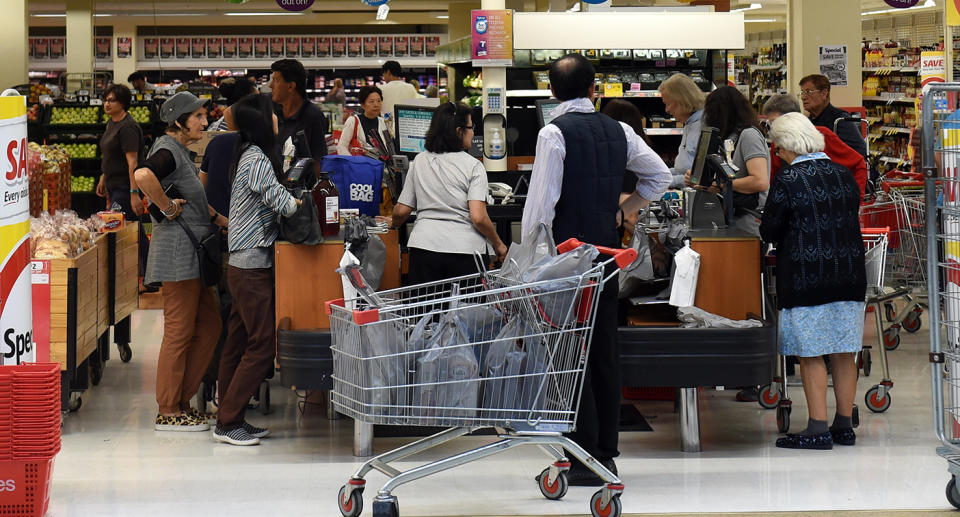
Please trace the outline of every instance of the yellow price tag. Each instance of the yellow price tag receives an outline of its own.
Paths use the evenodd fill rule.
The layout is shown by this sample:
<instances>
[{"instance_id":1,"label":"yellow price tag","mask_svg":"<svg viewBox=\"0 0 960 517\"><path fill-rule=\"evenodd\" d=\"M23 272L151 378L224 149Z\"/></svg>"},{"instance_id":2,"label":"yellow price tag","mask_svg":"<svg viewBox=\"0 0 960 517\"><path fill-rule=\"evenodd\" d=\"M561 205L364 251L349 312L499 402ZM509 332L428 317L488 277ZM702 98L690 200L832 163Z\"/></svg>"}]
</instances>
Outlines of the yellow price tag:
<instances>
[{"instance_id":1,"label":"yellow price tag","mask_svg":"<svg viewBox=\"0 0 960 517\"><path fill-rule=\"evenodd\" d=\"M604 83L604 97L623 97L623 83Z\"/></svg>"}]
</instances>

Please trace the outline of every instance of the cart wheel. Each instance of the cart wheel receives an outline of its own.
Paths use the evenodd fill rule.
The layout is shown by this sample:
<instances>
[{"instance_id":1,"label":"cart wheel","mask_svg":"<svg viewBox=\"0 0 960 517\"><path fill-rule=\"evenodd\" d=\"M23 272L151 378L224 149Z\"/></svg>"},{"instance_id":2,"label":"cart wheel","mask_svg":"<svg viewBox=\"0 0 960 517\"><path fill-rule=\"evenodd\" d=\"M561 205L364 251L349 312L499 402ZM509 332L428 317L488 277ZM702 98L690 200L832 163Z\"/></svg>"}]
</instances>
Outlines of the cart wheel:
<instances>
[{"instance_id":1,"label":"cart wheel","mask_svg":"<svg viewBox=\"0 0 960 517\"><path fill-rule=\"evenodd\" d=\"M374 500L373 505L373 511L372 513L373 517L399 517L399 507L396 498L392 498L391 500L384 501Z\"/></svg>"},{"instance_id":2,"label":"cart wheel","mask_svg":"<svg viewBox=\"0 0 960 517\"><path fill-rule=\"evenodd\" d=\"M883 342L886 350L891 351L896 350L900 345L900 339L899 330L895 328L890 328L883 332Z\"/></svg>"},{"instance_id":3,"label":"cart wheel","mask_svg":"<svg viewBox=\"0 0 960 517\"><path fill-rule=\"evenodd\" d=\"M99 385L102 379L105 366L103 362L91 362L90 367L90 381L93 386Z\"/></svg>"},{"instance_id":4,"label":"cart wheel","mask_svg":"<svg viewBox=\"0 0 960 517\"><path fill-rule=\"evenodd\" d=\"M569 487L566 472L561 471L552 485L548 485L549 475L550 468L545 468L537 478L539 488L544 497L551 500L558 500L564 497L567 492Z\"/></svg>"},{"instance_id":5,"label":"cart wheel","mask_svg":"<svg viewBox=\"0 0 960 517\"><path fill-rule=\"evenodd\" d=\"M594 517L620 517L622 510L622 504L620 500L619 494L614 495L610 500L608 505L604 508L601 508L602 504L602 498L603 490L599 490L591 497L590 504L591 515Z\"/></svg>"},{"instance_id":6,"label":"cart wheel","mask_svg":"<svg viewBox=\"0 0 960 517\"><path fill-rule=\"evenodd\" d=\"M854 403L851 416L852 424L853 428L858 428L860 424L859 414L859 410L858 406Z\"/></svg>"},{"instance_id":7,"label":"cart wheel","mask_svg":"<svg viewBox=\"0 0 960 517\"><path fill-rule=\"evenodd\" d=\"M78 396L70 400L68 404L68 412L72 413L78 411L82 406L82 397Z\"/></svg>"},{"instance_id":8,"label":"cart wheel","mask_svg":"<svg viewBox=\"0 0 960 517\"><path fill-rule=\"evenodd\" d=\"M872 358L871 353L869 349L865 349L861 351L861 365L864 377L869 377L872 370Z\"/></svg>"},{"instance_id":9,"label":"cart wheel","mask_svg":"<svg viewBox=\"0 0 960 517\"><path fill-rule=\"evenodd\" d=\"M129 343L122 343L118 345L118 349L120 358L124 363L128 363L132 358L132 351Z\"/></svg>"},{"instance_id":10,"label":"cart wheel","mask_svg":"<svg viewBox=\"0 0 960 517\"><path fill-rule=\"evenodd\" d=\"M922 322L920 315L923 314L919 311L913 311L906 317L901 326L906 330L911 333L915 333L921 328Z\"/></svg>"},{"instance_id":11,"label":"cart wheel","mask_svg":"<svg viewBox=\"0 0 960 517\"><path fill-rule=\"evenodd\" d=\"M960 493L956 484L956 477L954 477L946 484L946 498L955 508L960 509Z\"/></svg>"},{"instance_id":12,"label":"cart wheel","mask_svg":"<svg viewBox=\"0 0 960 517\"><path fill-rule=\"evenodd\" d=\"M768 384L761 387L758 396L758 404L765 409L773 409L777 407L781 398L779 390L775 388L773 384Z\"/></svg>"},{"instance_id":13,"label":"cart wheel","mask_svg":"<svg viewBox=\"0 0 960 517\"><path fill-rule=\"evenodd\" d=\"M352 491L349 497L345 500L344 494L345 494L347 487L343 486L340 490L338 496L338 506L343 517L357 517L362 513L363 505L362 490L356 490Z\"/></svg>"},{"instance_id":14,"label":"cart wheel","mask_svg":"<svg viewBox=\"0 0 960 517\"><path fill-rule=\"evenodd\" d=\"M888 322L893 322L896 318L896 311L894 306L892 302L886 302L884 305L885 311L885 315Z\"/></svg>"},{"instance_id":15,"label":"cart wheel","mask_svg":"<svg viewBox=\"0 0 960 517\"><path fill-rule=\"evenodd\" d=\"M866 392L865 397L865 402L867 406L872 412L881 413L885 411L890 407L892 400L891 394L888 392L881 397L879 390L879 386L875 385Z\"/></svg>"},{"instance_id":16,"label":"cart wheel","mask_svg":"<svg viewBox=\"0 0 960 517\"><path fill-rule=\"evenodd\" d=\"M786 433L789 429L790 425L790 417L792 408L789 406L781 406L777 408L776 418L777 416L777 423L778 431L782 433Z\"/></svg>"}]
</instances>

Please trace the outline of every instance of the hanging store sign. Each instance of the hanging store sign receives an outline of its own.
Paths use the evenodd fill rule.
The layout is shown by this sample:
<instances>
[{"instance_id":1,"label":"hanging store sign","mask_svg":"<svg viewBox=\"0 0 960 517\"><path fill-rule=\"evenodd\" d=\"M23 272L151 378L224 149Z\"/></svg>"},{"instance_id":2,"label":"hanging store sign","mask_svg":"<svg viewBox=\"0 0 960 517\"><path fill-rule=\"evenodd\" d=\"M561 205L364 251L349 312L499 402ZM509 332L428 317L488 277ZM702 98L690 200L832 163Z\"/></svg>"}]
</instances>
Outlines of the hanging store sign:
<instances>
[{"instance_id":1,"label":"hanging store sign","mask_svg":"<svg viewBox=\"0 0 960 517\"><path fill-rule=\"evenodd\" d=\"M914 6L919 3L919 0L885 0L885 3L895 8L909 8Z\"/></svg>"},{"instance_id":2,"label":"hanging store sign","mask_svg":"<svg viewBox=\"0 0 960 517\"><path fill-rule=\"evenodd\" d=\"M946 0L945 4L946 16L946 24L952 26L960 26L960 1L956 0Z\"/></svg>"},{"instance_id":3,"label":"hanging store sign","mask_svg":"<svg viewBox=\"0 0 960 517\"><path fill-rule=\"evenodd\" d=\"M132 54L132 50L133 42L132 38L128 37L117 37L117 58L129 58Z\"/></svg>"},{"instance_id":4,"label":"hanging store sign","mask_svg":"<svg viewBox=\"0 0 960 517\"><path fill-rule=\"evenodd\" d=\"M363 4L373 7L379 7L379 6L387 4L390 0L361 0Z\"/></svg>"},{"instance_id":5,"label":"hanging store sign","mask_svg":"<svg viewBox=\"0 0 960 517\"><path fill-rule=\"evenodd\" d=\"M95 59L108 59L111 55L111 38L107 37L96 37L95 40Z\"/></svg>"},{"instance_id":6,"label":"hanging store sign","mask_svg":"<svg viewBox=\"0 0 960 517\"><path fill-rule=\"evenodd\" d=\"M0 146L6 150L4 164L0 172L0 188L3 202L0 206L0 333L0 365L16 364L36 361L33 334L30 266L29 211L30 193L28 172L26 98L21 96L0 97Z\"/></svg>"},{"instance_id":7,"label":"hanging store sign","mask_svg":"<svg viewBox=\"0 0 960 517\"><path fill-rule=\"evenodd\" d=\"M726 66L727 85L733 87L737 86L736 85L735 60L734 53L727 53Z\"/></svg>"},{"instance_id":8,"label":"hanging store sign","mask_svg":"<svg viewBox=\"0 0 960 517\"><path fill-rule=\"evenodd\" d=\"M500 66L507 67L513 65L513 10L471 10L472 43L471 58L474 66Z\"/></svg>"},{"instance_id":9,"label":"hanging store sign","mask_svg":"<svg viewBox=\"0 0 960 517\"><path fill-rule=\"evenodd\" d=\"M145 38L143 41L144 46L144 50L143 57L148 60L156 58L159 53L159 42L158 38Z\"/></svg>"},{"instance_id":10,"label":"hanging store sign","mask_svg":"<svg viewBox=\"0 0 960 517\"><path fill-rule=\"evenodd\" d=\"M277 4L284 10L297 12L305 10L312 6L315 0L277 0Z\"/></svg>"},{"instance_id":11,"label":"hanging store sign","mask_svg":"<svg viewBox=\"0 0 960 517\"><path fill-rule=\"evenodd\" d=\"M945 52L941 51L923 51L921 54L921 87L925 93L931 83L946 82Z\"/></svg>"}]
</instances>

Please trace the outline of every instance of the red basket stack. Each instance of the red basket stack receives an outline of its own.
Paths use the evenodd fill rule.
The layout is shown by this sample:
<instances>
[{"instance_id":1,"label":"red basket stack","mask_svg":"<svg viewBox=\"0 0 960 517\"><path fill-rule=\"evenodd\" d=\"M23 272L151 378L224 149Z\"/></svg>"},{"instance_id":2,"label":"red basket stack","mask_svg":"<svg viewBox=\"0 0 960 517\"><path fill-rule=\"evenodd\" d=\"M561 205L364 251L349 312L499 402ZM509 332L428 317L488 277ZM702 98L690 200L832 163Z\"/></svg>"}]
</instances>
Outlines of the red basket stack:
<instances>
[{"instance_id":1,"label":"red basket stack","mask_svg":"<svg viewBox=\"0 0 960 517\"><path fill-rule=\"evenodd\" d=\"M37 517L45 514L49 505L49 491L55 455L60 451L60 363L37 363L11 366L0 366L0 517L24 516Z\"/></svg>"}]
</instances>

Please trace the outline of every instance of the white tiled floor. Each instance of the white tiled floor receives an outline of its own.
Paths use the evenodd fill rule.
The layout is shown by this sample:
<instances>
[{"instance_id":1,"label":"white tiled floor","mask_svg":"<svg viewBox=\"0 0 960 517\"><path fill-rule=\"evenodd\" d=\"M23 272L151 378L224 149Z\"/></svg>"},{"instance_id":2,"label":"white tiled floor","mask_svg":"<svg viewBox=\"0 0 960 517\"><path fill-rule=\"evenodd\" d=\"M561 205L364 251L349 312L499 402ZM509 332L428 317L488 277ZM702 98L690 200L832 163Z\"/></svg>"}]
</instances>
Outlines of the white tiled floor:
<instances>
[{"instance_id":1,"label":"white tiled floor","mask_svg":"<svg viewBox=\"0 0 960 517\"><path fill-rule=\"evenodd\" d=\"M83 394L83 408L65 419L62 450L55 465L50 516L284 515L337 516L336 493L361 462L351 455L352 421L326 421L320 408L308 406L306 416L298 416L294 395L274 382L272 416L250 415L251 423L270 426L274 434L257 447L243 448L214 443L208 433L157 433L153 432L155 363L163 326L161 311L138 311L134 316L133 362L109 361L102 384ZM905 335L901 348L890 354L895 384L892 407L886 414L872 414L863 407L862 395L880 377L878 357L871 377L860 381L861 424L856 447L839 447L831 451L786 451L772 446L777 434L774 412L733 400L734 392L706 390L702 402L703 454L686 454L678 451L678 427L671 403L651 402L640 406L655 432L622 434L618 466L627 488L622 500L626 513L711 512L848 509L948 509L943 490L948 478L946 463L934 453L926 329L915 335ZM532 479L548 462L537 449L520 449L407 485L395 490L403 516L467 515L574 515L588 512L587 500L595 489L572 487L562 502L543 500ZM801 389L793 389L795 431L805 425L806 414ZM384 478L373 473L368 478L365 515L370 515L370 503ZM378 453L405 443L405 439L377 439L374 445ZM490 438L466 438L459 445L482 444Z\"/></svg>"}]
</instances>

